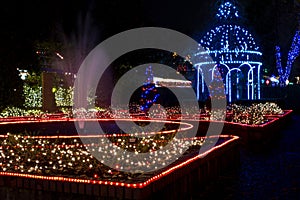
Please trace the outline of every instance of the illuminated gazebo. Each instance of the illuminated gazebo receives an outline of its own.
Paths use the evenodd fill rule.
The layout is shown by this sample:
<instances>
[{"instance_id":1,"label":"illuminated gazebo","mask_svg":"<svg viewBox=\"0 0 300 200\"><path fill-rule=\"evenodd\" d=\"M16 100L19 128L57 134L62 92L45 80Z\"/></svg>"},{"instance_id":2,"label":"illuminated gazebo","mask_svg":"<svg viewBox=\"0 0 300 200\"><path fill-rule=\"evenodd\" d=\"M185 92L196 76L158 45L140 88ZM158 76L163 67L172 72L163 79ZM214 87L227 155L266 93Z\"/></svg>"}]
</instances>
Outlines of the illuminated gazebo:
<instances>
[{"instance_id":1,"label":"illuminated gazebo","mask_svg":"<svg viewBox=\"0 0 300 200\"><path fill-rule=\"evenodd\" d=\"M214 78L217 73L222 77L225 92L228 102L233 102L239 100L251 100L260 99L260 74L262 63L261 61L262 55L253 37L249 31L238 24L239 18L239 13L234 2L227 1L221 4L216 15L218 19L218 23L216 27L207 32L202 38L199 45L202 47L195 55L199 62L193 63L197 71L197 80L195 85L197 93L198 100L205 91L206 86L211 82L216 81ZM214 92L213 90L209 90L210 94ZM206 57L209 54L211 58Z\"/></svg>"}]
</instances>

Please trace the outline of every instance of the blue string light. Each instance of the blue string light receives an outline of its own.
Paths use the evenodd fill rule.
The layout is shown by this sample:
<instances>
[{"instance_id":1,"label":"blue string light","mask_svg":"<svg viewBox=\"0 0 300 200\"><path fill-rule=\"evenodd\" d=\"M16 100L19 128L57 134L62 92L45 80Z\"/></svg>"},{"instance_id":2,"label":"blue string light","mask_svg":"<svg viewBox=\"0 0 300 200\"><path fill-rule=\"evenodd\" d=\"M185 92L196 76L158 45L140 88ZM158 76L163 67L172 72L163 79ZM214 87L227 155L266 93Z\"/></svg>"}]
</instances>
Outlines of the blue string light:
<instances>
[{"instance_id":1,"label":"blue string light","mask_svg":"<svg viewBox=\"0 0 300 200\"><path fill-rule=\"evenodd\" d=\"M148 67L147 68L145 74L147 76L147 80L146 81L143 85L142 91L143 89L143 91L141 95L141 99L140 101L141 105L140 107L141 111L146 112L150 109L153 104L157 102L159 95L157 92L157 90L155 84L153 80L153 74L152 67L150 66Z\"/></svg>"},{"instance_id":2,"label":"blue string light","mask_svg":"<svg viewBox=\"0 0 300 200\"><path fill-rule=\"evenodd\" d=\"M285 71L282 66L280 47L276 45L275 49L276 53L275 52L276 62L276 66L279 77L279 81L284 84L288 81L291 73L291 71L293 64L298 56L300 55L300 31L296 31L292 44L289 51L287 61Z\"/></svg>"},{"instance_id":3,"label":"blue string light","mask_svg":"<svg viewBox=\"0 0 300 200\"><path fill-rule=\"evenodd\" d=\"M231 4L233 3L227 2L223 4L222 4L218 10L217 17L221 20L225 19L225 20L229 19L238 18L239 16L239 15L238 11L236 7Z\"/></svg>"},{"instance_id":4,"label":"blue string light","mask_svg":"<svg viewBox=\"0 0 300 200\"><path fill-rule=\"evenodd\" d=\"M291 71L292 66L297 57L299 56L300 52L300 31L296 31L295 35L294 36L292 44L288 53L287 62L287 66L286 64L285 72L282 66L281 56L280 47L278 46L275 47L276 52L275 57L276 55L276 66L279 76L279 81L282 83L286 83L286 81L288 81Z\"/></svg>"},{"instance_id":5,"label":"blue string light","mask_svg":"<svg viewBox=\"0 0 300 200\"><path fill-rule=\"evenodd\" d=\"M227 97L229 101L236 100L240 98L244 98L249 100L260 99L260 69L262 65L261 58L262 58L262 54L252 35L244 28L235 24L231 24L233 20L239 19L239 13L236 7L229 1L220 6L216 15L219 21L224 21L224 24L216 26L216 27L206 33L200 41L200 45L207 51L204 52L200 50L194 55L201 57L200 62L196 63L195 66L198 70L198 72L207 70L208 67L211 72L211 77L205 77L197 80L202 82L198 83L197 96L201 96L200 94L205 86L201 85L201 87L198 85L203 84L203 79L209 81L213 81L216 65L218 69L223 70L223 74L222 76L226 92ZM246 96L243 96L239 89L233 89L236 91L233 91L232 85L242 88L247 88ZM207 52L213 60L205 59ZM241 81L239 77L246 77L246 81ZM236 79L230 78L224 78L227 77L237 77ZM230 70L235 69L237 70Z\"/></svg>"},{"instance_id":6,"label":"blue string light","mask_svg":"<svg viewBox=\"0 0 300 200\"><path fill-rule=\"evenodd\" d=\"M280 48L281 47L277 46L275 48L276 54L275 52L276 62L276 66L279 76L280 83L281 81L282 83L285 82L284 77L284 71L282 67L281 54Z\"/></svg>"}]
</instances>

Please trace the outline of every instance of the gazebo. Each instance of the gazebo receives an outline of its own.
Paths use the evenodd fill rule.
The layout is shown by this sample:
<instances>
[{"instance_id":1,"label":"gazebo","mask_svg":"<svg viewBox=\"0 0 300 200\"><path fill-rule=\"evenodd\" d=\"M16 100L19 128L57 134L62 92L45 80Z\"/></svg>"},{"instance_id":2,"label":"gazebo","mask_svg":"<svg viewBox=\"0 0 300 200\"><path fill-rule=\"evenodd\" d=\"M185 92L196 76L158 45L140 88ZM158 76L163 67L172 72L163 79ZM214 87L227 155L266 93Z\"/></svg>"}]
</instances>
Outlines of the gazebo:
<instances>
[{"instance_id":1,"label":"gazebo","mask_svg":"<svg viewBox=\"0 0 300 200\"><path fill-rule=\"evenodd\" d=\"M261 61L262 55L253 37L249 31L238 24L239 16L239 12L233 2L228 1L221 4L216 15L218 19L218 23L216 27L207 32L201 39L199 46L201 46L202 52L200 49L195 55L199 62L194 63L194 66L197 72L196 83L195 85L198 99L205 93L207 86L210 82L219 81L214 78L218 73L221 77L224 84L224 90L228 102L233 102L239 100L251 100L260 99L260 74L262 63ZM215 89L210 89L209 95L213 95ZM209 53L211 58L206 58Z\"/></svg>"}]
</instances>

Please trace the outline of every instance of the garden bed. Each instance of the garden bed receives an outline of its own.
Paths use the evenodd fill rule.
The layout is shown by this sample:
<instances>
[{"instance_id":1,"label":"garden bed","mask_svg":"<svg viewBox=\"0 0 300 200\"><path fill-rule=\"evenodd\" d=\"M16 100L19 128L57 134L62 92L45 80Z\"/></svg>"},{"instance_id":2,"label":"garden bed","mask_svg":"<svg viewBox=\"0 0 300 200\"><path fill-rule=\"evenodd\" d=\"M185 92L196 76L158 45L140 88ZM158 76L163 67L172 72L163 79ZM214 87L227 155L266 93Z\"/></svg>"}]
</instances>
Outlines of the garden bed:
<instances>
[{"instance_id":1,"label":"garden bed","mask_svg":"<svg viewBox=\"0 0 300 200\"><path fill-rule=\"evenodd\" d=\"M283 125L284 121L277 118L268 118L264 124L256 125L251 125L231 122L223 121L202 120L198 121L192 120L182 120L185 122L192 124L199 123L198 127L197 136L202 137L206 135L209 127L223 127L220 134L224 135L228 135L228 134L232 135L239 136L242 144L261 143L267 143L275 139L280 129Z\"/></svg>"},{"instance_id":2,"label":"garden bed","mask_svg":"<svg viewBox=\"0 0 300 200\"><path fill-rule=\"evenodd\" d=\"M280 122L283 125L289 122L292 118L293 110L283 110L283 113L281 114L275 114L269 115L265 115L265 117L270 118L279 118Z\"/></svg>"},{"instance_id":3,"label":"garden bed","mask_svg":"<svg viewBox=\"0 0 300 200\"><path fill-rule=\"evenodd\" d=\"M185 128L191 128L191 125L178 122L170 121L139 119L84 119L72 119L68 118L58 119L53 118L53 119L26 120L0 122L0 135L5 135L8 133L16 134L25 132L26 135L46 135L50 136L61 135L78 135L78 129L82 125L85 132L94 133L100 132L97 130L95 130L95 125L97 121L99 125L102 128L104 133L122 133L122 130L118 127L117 123L127 123L129 124L133 122L140 125L150 123L156 123L158 127L162 127L165 123L165 129L171 130L176 130L180 124Z\"/></svg>"},{"instance_id":4,"label":"garden bed","mask_svg":"<svg viewBox=\"0 0 300 200\"><path fill-rule=\"evenodd\" d=\"M90 195L110 199L142 199L165 198L180 199L189 195L194 191L198 191L201 187L218 176L227 169L232 167L237 166L239 160L238 137L232 136L221 136L216 144L211 148L200 154L199 149L204 142L209 142L214 137L208 138L193 138L186 141L190 142L190 146L186 152L177 160L173 163L158 170L144 173L127 173L113 169L104 165L94 158L89 155L84 148L77 138L71 137L58 137L54 138L48 137L28 137L12 135L2 136L0 184L2 187L19 188L27 189L33 191L39 191ZM81 162L77 162L70 155L76 155L79 152ZM68 153L62 153L62 151L67 152L72 151L67 157ZM26 152L27 157L20 154ZM16 141L23 141L23 143L16 143ZM82 159L86 160L83 166ZM117 138L113 138L118 142ZM60 155L59 159L56 158Z\"/></svg>"}]
</instances>

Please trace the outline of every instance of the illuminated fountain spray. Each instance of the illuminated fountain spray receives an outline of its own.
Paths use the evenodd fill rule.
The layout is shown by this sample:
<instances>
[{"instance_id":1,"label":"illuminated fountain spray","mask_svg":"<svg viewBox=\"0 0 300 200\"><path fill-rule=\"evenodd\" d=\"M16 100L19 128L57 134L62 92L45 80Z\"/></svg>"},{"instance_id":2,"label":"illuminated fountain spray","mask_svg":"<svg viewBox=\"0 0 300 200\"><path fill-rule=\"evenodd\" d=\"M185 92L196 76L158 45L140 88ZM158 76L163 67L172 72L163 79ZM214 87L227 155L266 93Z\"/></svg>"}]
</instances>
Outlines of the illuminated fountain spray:
<instances>
[{"instance_id":1,"label":"illuminated fountain spray","mask_svg":"<svg viewBox=\"0 0 300 200\"><path fill-rule=\"evenodd\" d=\"M207 33L201 40L199 45L206 49L206 52L200 52L195 54L195 56L202 60L194 65L197 71L197 81L196 88L198 100L205 91L205 83L213 82L217 72L221 75L224 84L226 97L228 102L232 102L238 100L249 100L260 99L260 73L262 64L261 61L262 55L252 35L244 28L238 25L239 13L234 3L227 1L220 6L216 15L221 25L218 25ZM205 53L208 53L213 59L213 61L205 61Z\"/></svg>"}]
</instances>

